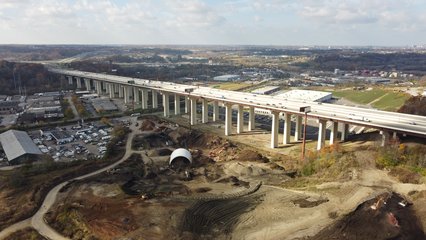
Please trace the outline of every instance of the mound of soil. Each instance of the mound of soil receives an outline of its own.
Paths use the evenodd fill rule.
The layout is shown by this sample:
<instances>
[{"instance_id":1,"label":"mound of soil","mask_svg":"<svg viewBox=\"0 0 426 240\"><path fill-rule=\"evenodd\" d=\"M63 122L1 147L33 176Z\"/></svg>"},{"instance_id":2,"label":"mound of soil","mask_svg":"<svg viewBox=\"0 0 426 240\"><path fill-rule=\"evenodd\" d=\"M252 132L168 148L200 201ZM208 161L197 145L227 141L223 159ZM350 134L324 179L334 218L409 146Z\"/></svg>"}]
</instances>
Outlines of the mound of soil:
<instances>
[{"instance_id":1,"label":"mound of soil","mask_svg":"<svg viewBox=\"0 0 426 240\"><path fill-rule=\"evenodd\" d=\"M327 240L331 239L348 240L362 239L365 240L415 240L426 239L426 237L411 205L408 204L403 197L395 193L386 193L367 201L358 206L356 210L343 218L333 225L323 230L313 237L308 238L312 240Z\"/></svg>"},{"instance_id":2,"label":"mound of soil","mask_svg":"<svg viewBox=\"0 0 426 240\"><path fill-rule=\"evenodd\" d=\"M236 160L239 161L258 161L266 163L269 162L269 159L265 157L261 154L252 150L248 149L243 149L245 150L240 151Z\"/></svg>"},{"instance_id":3,"label":"mound of soil","mask_svg":"<svg viewBox=\"0 0 426 240\"><path fill-rule=\"evenodd\" d=\"M155 123L153 121L146 119L142 121L141 125L140 130L145 131L151 131L155 129Z\"/></svg>"},{"instance_id":4,"label":"mound of soil","mask_svg":"<svg viewBox=\"0 0 426 240\"><path fill-rule=\"evenodd\" d=\"M190 133L188 129L181 127L179 127L172 131L168 134L171 139L176 143L180 145L184 142Z\"/></svg>"}]
</instances>

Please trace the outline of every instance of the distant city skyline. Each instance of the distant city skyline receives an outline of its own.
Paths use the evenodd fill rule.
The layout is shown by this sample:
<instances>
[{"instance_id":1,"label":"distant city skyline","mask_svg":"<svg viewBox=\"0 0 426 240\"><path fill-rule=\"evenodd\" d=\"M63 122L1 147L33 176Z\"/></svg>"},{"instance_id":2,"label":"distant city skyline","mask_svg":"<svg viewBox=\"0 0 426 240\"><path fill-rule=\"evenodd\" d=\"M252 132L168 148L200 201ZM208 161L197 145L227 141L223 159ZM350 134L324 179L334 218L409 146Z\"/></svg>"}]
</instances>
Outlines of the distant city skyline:
<instances>
[{"instance_id":1,"label":"distant city skyline","mask_svg":"<svg viewBox=\"0 0 426 240\"><path fill-rule=\"evenodd\" d=\"M423 13L426 9L426 1L422 0L253 0L146 0L142 1L132 0L5 0L0 0L0 44L174 44L233 45L309 45L334 46L338 45L365 46L406 46L426 44L426 17Z\"/></svg>"}]
</instances>

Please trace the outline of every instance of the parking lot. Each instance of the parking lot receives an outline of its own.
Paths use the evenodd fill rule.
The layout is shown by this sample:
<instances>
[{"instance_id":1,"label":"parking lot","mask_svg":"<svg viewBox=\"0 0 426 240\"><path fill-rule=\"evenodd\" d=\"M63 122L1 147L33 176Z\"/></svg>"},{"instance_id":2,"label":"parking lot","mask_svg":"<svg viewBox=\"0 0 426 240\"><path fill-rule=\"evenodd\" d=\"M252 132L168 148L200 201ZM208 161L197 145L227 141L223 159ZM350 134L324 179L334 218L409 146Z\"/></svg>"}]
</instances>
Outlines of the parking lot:
<instances>
[{"instance_id":1,"label":"parking lot","mask_svg":"<svg viewBox=\"0 0 426 240\"><path fill-rule=\"evenodd\" d=\"M42 152L42 153L51 155L55 161L71 161L80 159L101 158L103 157L107 149L107 145L111 138L112 127L98 122L94 122L92 123L71 125L55 128L49 128L40 130L36 130L28 132L30 136Z\"/></svg>"}]
</instances>

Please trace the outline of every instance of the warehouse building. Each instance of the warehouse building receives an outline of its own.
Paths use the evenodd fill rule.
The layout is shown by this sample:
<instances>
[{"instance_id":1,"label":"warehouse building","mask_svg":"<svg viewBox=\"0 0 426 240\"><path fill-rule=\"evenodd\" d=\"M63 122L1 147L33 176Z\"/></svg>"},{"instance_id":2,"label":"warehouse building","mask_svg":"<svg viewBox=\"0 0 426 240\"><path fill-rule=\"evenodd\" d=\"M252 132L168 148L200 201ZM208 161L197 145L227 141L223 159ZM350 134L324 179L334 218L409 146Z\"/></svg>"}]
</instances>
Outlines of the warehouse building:
<instances>
[{"instance_id":1,"label":"warehouse building","mask_svg":"<svg viewBox=\"0 0 426 240\"><path fill-rule=\"evenodd\" d=\"M98 113L105 112L111 112L118 111L118 107L109 99L101 98L96 98L90 100L94 108Z\"/></svg>"},{"instance_id":2,"label":"warehouse building","mask_svg":"<svg viewBox=\"0 0 426 240\"><path fill-rule=\"evenodd\" d=\"M332 93L330 92L319 91L305 90L292 90L275 96L278 98L286 99L296 101L317 102L326 102L331 100L332 98Z\"/></svg>"},{"instance_id":3,"label":"warehouse building","mask_svg":"<svg viewBox=\"0 0 426 240\"><path fill-rule=\"evenodd\" d=\"M23 131L10 130L0 134L0 142L4 152L9 162L9 164L14 165L36 160L38 160L39 156L42 154L38 147L37 147L27 133Z\"/></svg>"}]
</instances>

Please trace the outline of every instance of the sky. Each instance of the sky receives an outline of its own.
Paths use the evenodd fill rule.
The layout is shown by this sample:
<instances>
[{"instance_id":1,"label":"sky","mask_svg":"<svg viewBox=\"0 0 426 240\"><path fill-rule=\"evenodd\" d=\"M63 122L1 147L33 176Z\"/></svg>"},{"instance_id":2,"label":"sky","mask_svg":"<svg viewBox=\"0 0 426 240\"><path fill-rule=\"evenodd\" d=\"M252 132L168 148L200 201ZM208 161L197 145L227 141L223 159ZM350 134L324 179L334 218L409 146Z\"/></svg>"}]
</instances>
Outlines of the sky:
<instances>
[{"instance_id":1,"label":"sky","mask_svg":"<svg viewBox=\"0 0 426 240\"><path fill-rule=\"evenodd\" d=\"M310 45L333 46L339 45L362 46L406 46L426 44L426 0L420 0L0 0L0 44L166 44L241 45Z\"/></svg>"}]
</instances>

